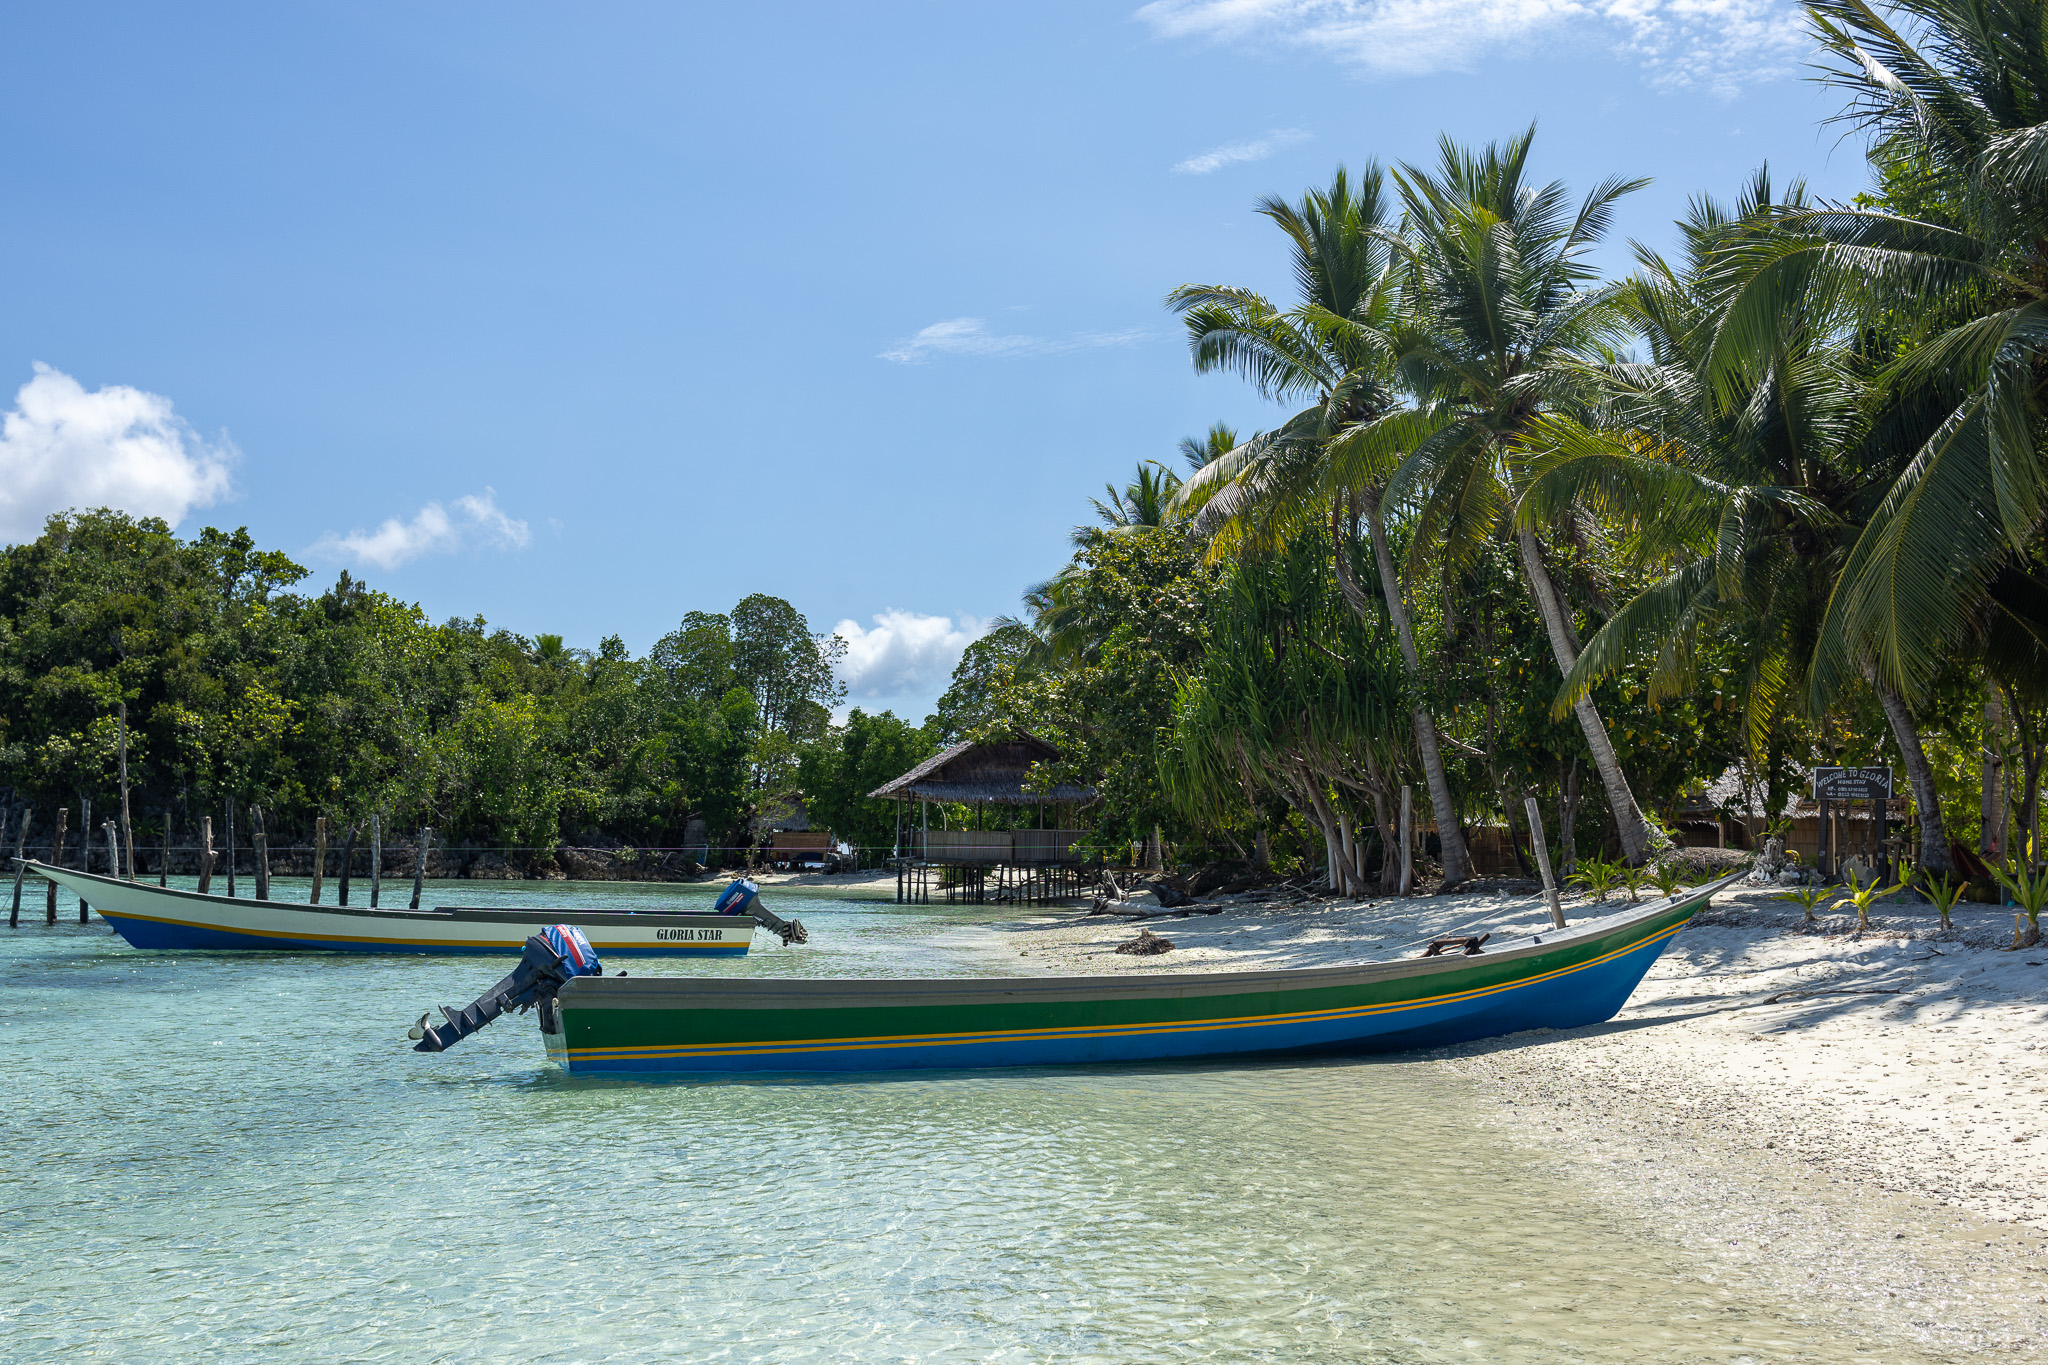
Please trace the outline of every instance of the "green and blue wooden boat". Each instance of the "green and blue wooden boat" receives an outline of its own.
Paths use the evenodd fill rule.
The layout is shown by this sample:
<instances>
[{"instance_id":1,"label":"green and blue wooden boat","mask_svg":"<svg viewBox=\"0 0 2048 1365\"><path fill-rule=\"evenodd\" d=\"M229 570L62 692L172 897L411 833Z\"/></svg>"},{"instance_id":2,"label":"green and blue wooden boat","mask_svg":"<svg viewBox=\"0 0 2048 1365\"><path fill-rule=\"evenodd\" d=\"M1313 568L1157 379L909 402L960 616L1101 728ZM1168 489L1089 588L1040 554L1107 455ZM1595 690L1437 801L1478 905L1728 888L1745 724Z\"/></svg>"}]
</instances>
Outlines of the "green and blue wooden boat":
<instances>
[{"instance_id":1,"label":"green and blue wooden boat","mask_svg":"<svg viewBox=\"0 0 2048 1365\"><path fill-rule=\"evenodd\" d=\"M1729 879L1604 917L1490 946L1482 953L1299 970L1036 978L826 979L580 975L565 982L539 1012L548 1054L573 1075L767 1072L838 1072L1143 1061L1289 1053L1391 1051L1427 1047L1539 1028L1561 1029L1607 1021L1620 1009L1664 947Z\"/></svg>"}]
</instances>

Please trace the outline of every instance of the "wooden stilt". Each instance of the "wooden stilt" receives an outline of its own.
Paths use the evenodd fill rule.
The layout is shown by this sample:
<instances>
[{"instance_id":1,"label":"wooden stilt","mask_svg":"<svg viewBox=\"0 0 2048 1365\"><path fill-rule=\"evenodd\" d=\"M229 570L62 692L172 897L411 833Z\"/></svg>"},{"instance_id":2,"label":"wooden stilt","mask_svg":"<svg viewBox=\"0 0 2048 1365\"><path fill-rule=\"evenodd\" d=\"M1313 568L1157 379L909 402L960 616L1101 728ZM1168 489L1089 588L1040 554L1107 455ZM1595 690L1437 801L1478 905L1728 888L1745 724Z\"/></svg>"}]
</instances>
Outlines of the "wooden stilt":
<instances>
[{"instance_id":1,"label":"wooden stilt","mask_svg":"<svg viewBox=\"0 0 2048 1365\"><path fill-rule=\"evenodd\" d=\"M234 819L235 809L233 797L226 799L225 814L225 846L224 853L226 865L227 895L233 898L236 894L236 848Z\"/></svg>"},{"instance_id":2,"label":"wooden stilt","mask_svg":"<svg viewBox=\"0 0 2048 1365\"><path fill-rule=\"evenodd\" d=\"M117 820L104 821L103 830L110 867L118 878L121 862L118 835L120 826ZM87 923L85 903L81 900L80 924Z\"/></svg>"},{"instance_id":3,"label":"wooden stilt","mask_svg":"<svg viewBox=\"0 0 2048 1365\"><path fill-rule=\"evenodd\" d=\"M134 847L130 814L127 745L126 705L124 700L117 705L117 740L119 791L120 799L119 824L122 846L125 850L126 864L126 878L131 881L135 880ZM115 869L115 876L123 875L118 865Z\"/></svg>"},{"instance_id":4,"label":"wooden stilt","mask_svg":"<svg viewBox=\"0 0 2048 1365\"><path fill-rule=\"evenodd\" d=\"M267 836L262 809L258 807L251 807L253 849L255 864L256 898L262 900L269 900L269 874Z\"/></svg>"},{"instance_id":5,"label":"wooden stilt","mask_svg":"<svg viewBox=\"0 0 2048 1365\"><path fill-rule=\"evenodd\" d=\"M10 915L10 928L18 927L20 915L23 886L26 868L24 859L26 840L32 820L32 809L24 808L18 830L15 857L16 867Z\"/></svg>"},{"instance_id":6,"label":"wooden stilt","mask_svg":"<svg viewBox=\"0 0 2048 1365\"><path fill-rule=\"evenodd\" d=\"M1555 927L1563 928L1568 926L1562 909L1560 892L1555 879L1543 828L1539 807L1535 797L1525 798L1533 846L1546 893L1550 913Z\"/></svg>"},{"instance_id":7,"label":"wooden stilt","mask_svg":"<svg viewBox=\"0 0 2048 1365\"><path fill-rule=\"evenodd\" d=\"M315 819L315 847L309 904L320 904L327 846L326 817L320 816Z\"/></svg>"},{"instance_id":8,"label":"wooden stilt","mask_svg":"<svg viewBox=\"0 0 2048 1365\"><path fill-rule=\"evenodd\" d=\"M81 838L81 871L89 873L92 853L93 831L90 800L82 797L80 834ZM89 906L84 897L80 895L79 902L80 923L86 923L89 910Z\"/></svg>"},{"instance_id":9,"label":"wooden stilt","mask_svg":"<svg viewBox=\"0 0 2048 1365\"><path fill-rule=\"evenodd\" d=\"M338 880L338 905L346 907L349 901L352 855L358 832L358 827L352 823L347 829L341 856Z\"/></svg>"},{"instance_id":10,"label":"wooden stilt","mask_svg":"<svg viewBox=\"0 0 2048 1365\"><path fill-rule=\"evenodd\" d=\"M164 813L162 857L159 870L159 885L168 887L168 872L172 840L172 809L166 806Z\"/></svg>"},{"instance_id":11,"label":"wooden stilt","mask_svg":"<svg viewBox=\"0 0 2048 1365\"><path fill-rule=\"evenodd\" d=\"M69 808L60 806L58 810L49 863L53 866L61 866ZM54 926L56 921L58 887L52 880L48 885L46 899L46 924Z\"/></svg>"},{"instance_id":12,"label":"wooden stilt","mask_svg":"<svg viewBox=\"0 0 2048 1365\"><path fill-rule=\"evenodd\" d=\"M430 848L433 831L431 827L423 827L421 831L416 859L416 866L409 906L413 910L419 910L423 886L424 870Z\"/></svg>"},{"instance_id":13,"label":"wooden stilt","mask_svg":"<svg viewBox=\"0 0 2048 1365\"><path fill-rule=\"evenodd\" d=\"M370 859L370 908L378 908L380 899L382 854L381 845L381 817L374 813L370 819L371 848Z\"/></svg>"},{"instance_id":14,"label":"wooden stilt","mask_svg":"<svg viewBox=\"0 0 2048 1365\"><path fill-rule=\"evenodd\" d=\"M198 891L202 894L210 894L211 881L215 858L211 815L201 817L200 832L199 872Z\"/></svg>"}]
</instances>

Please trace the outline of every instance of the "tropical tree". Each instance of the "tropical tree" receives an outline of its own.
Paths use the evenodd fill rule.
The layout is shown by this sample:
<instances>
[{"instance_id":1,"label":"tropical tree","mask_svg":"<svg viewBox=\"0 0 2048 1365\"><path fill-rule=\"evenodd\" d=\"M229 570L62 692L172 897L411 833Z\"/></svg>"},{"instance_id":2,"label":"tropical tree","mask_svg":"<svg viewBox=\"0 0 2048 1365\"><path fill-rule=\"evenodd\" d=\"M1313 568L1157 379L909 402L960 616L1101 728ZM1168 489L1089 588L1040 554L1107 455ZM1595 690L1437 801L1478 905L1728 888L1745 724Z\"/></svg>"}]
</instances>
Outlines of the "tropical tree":
<instances>
[{"instance_id":1,"label":"tropical tree","mask_svg":"<svg viewBox=\"0 0 2048 1365\"><path fill-rule=\"evenodd\" d=\"M1104 490L1110 500L1090 499L1103 525L1114 532L1139 527L1155 527L1165 524L1172 514L1172 501L1181 484L1179 475L1163 464L1150 460L1138 463L1133 481L1120 490L1113 484L1105 484ZM1103 533L1099 527L1077 527L1074 534L1077 544L1089 536Z\"/></svg>"},{"instance_id":2,"label":"tropical tree","mask_svg":"<svg viewBox=\"0 0 2048 1365\"><path fill-rule=\"evenodd\" d=\"M847 648L839 636L812 633L806 618L784 599L754 593L737 604L732 611L732 667L736 682L754 694L763 729L799 737L820 727L831 706L844 698L845 686L836 676L835 667Z\"/></svg>"},{"instance_id":3,"label":"tropical tree","mask_svg":"<svg viewBox=\"0 0 2048 1365\"><path fill-rule=\"evenodd\" d=\"M1934 776L1912 715L1962 639L1989 614L2005 629L2027 629L2016 590L2048 509L2048 482L2036 440L2048 359L2048 32L2040 5L2015 0L1912 0L1876 9L1862 0L1821 0L1808 9L1816 34L1835 61L1826 78L1853 97L1842 118L1866 134L1885 193L1856 206L1791 206L1775 216L1774 231L1728 256L1728 302L1713 341L1712 379L1724 387L1765 366L1779 317L1792 308L1829 320L1843 332L1881 335L1895 355L1881 377L1897 404L1925 409L1934 420L1899 422L1885 433L1889 464L1835 580L1808 669L1809 704L1817 711L1859 675L1875 690L1898 738L1922 817L1921 862L1937 872L1949 865Z\"/></svg>"},{"instance_id":4,"label":"tropical tree","mask_svg":"<svg viewBox=\"0 0 2048 1365\"><path fill-rule=\"evenodd\" d=\"M1281 550L1251 554L1235 561L1210 607L1207 647L1199 670L1191 671L1177 689L1170 742L1161 751L1160 772L1167 795L1193 820L1200 820L1239 797L1258 807L1269 794L1283 798L1322 838L1330 889L1352 896L1367 894L1367 839L1353 808L1360 796L1369 801L1379 838L1382 893L1396 890L1399 872L1394 767L1406 727L1402 666L1383 629L1373 629L1350 612L1335 583L1328 540L1313 532L1293 537Z\"/></svg>"},{"instance_id":5,"label":"tropical tree","mask_svg":"<svg viewBox=\"0 0 2048 1365\"><path fill-rule=\"evenodd\" d=\"M1390 495L1420 505L1412 556L1440 555L1449 570L1469 564L1486 541L1509 527L1560 671L1569 675L1581 645L1574 620L1540 536L1568 544L1584 527L1560 509L1522 500L1532 469L1526 438L1539 415L1585 409L1597 401L1596 375L1628 327L1621 285L1600 286L1585 257L1610 226L1615 201L1647 182L1610 178L1591 191L1573 212L1561 182L1537 186L1526 180L1533 131L1474 152L1444 138L1434 172L1406 164L1394 173L1407 209L1407 229L1395 242L1409 273L1410 305L1397 333L1399 373L1433 431L1402 463L1390 482ZM1572 705L1605 791L1625 856L1639 865L1656 847L1594 702L1583 695Z\"/></svg>"},{"instance_id":6,"label":"tropical tree","mask_svg":"<svg viewBox=\"0 0 2048 1365\"><path fill-rule=\"evenodd\" d=\"M1345 602L1362 623L1392 619L1409 683L1411 724L1438 828L1446 891L1470 879L1473 869L1442 757L1439 729L1421 694L1421 661L1401 579L1390 550L1382 507L1385 482L1405 444L1423 434L1395 390L1395 349L1389 333L1399 320L1403 289L1390 242L1390 205L1381 169L1371 163L1355 179L1341 166L1328 189L1308 192L1297 204L1267 196L1257 208L1286 235L1299 299L1285 310L1251 289L1185 284L1168 296L1169 305L1184 313L1196 370L1237 372L1269 400L1310 402L1274 430L1221 450L1213 432L1207 461L1181 491L1183 504L1203 506L1199 525L1212 535L1213 553L1266 553L1307 533L1329 547ZM1368 528L1379 593L1367 591L1352 551L1360 521Z\"/></svg>"}]
</instances>

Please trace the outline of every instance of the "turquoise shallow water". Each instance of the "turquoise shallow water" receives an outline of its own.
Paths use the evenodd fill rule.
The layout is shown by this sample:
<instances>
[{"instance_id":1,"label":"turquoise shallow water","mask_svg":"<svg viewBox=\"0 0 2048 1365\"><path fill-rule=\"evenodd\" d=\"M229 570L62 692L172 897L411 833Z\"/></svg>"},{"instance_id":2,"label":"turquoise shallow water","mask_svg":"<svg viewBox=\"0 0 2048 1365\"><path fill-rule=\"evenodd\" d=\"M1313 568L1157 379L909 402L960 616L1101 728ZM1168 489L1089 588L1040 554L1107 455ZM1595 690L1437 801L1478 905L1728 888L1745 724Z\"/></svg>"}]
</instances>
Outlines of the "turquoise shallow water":
<instances>
[{"instance_id":1,"label":"turquoise shallow water","mask_svg":"<svg viewBox=\"0 0 2048 1365\"><path fill-rule=\"evenodd\" d=\"M1415 1059L912 1075L884 1079L639 1083L569 1081L547 1067L531 1018L502 1021L444 1056L413 1054L403 1031L431 1003L464 1003L505 969L484 959L136 953L99 926L43 928L38 895L33 926L0 936L8 985L0 1011L13 1062L0 1127L12 1185L0 1259L0 1355L23 1359L379 1360L1733 1362L1919 1359L1857 1340L1798 1305L1734 1286L1497 1136L1462 1083ZM784 951L763 933L744 963L632 962L630 972L1013 972L1015 955L975 928L995 912L782 896L773 905L806 920L813 945ZM429 902L670 903L707 896L697 888L443 887Z\"/></svg>"}]
</instances>

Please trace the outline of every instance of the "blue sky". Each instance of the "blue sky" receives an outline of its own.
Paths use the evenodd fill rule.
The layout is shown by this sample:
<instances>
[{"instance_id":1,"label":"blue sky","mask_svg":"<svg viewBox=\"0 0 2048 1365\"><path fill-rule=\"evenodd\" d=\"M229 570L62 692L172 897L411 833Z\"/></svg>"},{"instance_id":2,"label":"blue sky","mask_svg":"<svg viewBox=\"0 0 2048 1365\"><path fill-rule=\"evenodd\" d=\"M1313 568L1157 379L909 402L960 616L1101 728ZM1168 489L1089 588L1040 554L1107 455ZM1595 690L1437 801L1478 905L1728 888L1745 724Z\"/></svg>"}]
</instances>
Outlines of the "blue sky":
<instances>
[{"instance_id":1,"label":"blue sky","mask_svg":"<svg viewBox=\"0 0 2048 1365\"><path fill-rule=\"evenodd\" d=\"M1186 280L1288 288L1276 232L1250 211L1256 197L1324 182L1335 164L1428 158L1438 133L1484 141L1538 122L1537 170L1581 189L1614 172L1656 178L1623 207L1617 234L1662 245L1691 194L1730 194L1760 161L1838 197L1863 187L1861 152L1821 122L1836 100L1810 83L1796 9L1766 0L1172 0L1038 4L12 6L0 19L11 75L0 94L8 150L0 228L0 539L24 539L50 510L105 503L168 516L184 531L246 524L262 544L295 552L324 587L343 567L441 617L467 615L588 647L615 632L640 652L691 609L722 610L752 590L787 596L822 630L850 621L853 700L922 716L972 633L1058 565L1090 495L1220 418L1253 430L1275 415L1230 378L1194 376L1161 296Z\"/></svg>"}]
</instances>

